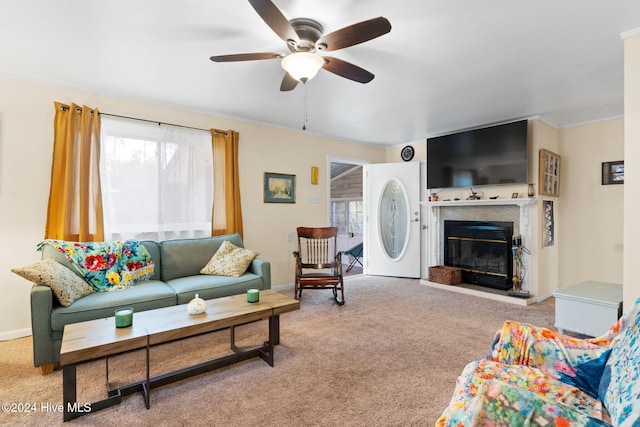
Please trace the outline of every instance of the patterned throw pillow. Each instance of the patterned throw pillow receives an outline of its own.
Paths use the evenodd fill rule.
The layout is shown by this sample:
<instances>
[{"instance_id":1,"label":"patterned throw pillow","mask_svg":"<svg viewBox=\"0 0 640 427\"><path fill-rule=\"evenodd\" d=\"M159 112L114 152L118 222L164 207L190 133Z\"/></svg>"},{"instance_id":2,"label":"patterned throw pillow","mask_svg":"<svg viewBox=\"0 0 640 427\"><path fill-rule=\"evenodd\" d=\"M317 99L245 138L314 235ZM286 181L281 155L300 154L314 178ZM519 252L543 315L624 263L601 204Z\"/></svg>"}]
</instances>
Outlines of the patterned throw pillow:
<instances>
[{"instance_id":1,"label":"patterned throw pillow","mask_svg":"<svg viewBox=\"0 0 640 427\"><path fill-rule=\"evenodd\" d=\"M640 426L640 304L640 298L638 298L630 310L621 317L616 325L619 329L619 333L611 342L611 352L601 379L598 392L600 398L609 411L614 426Z\"/></svg>"},{"instance_id":2,"label":"patterned throw pillow","mask_svg":"<svg viewBox=\"0 0 640 427\"><path fill-rule=\"evenodd\" d=\"M216 275L238 277L242 276L253 260L260 253L238 247L234 245L229 241L225 240L218 250L213 256L206 266L201 269L200 274Z\"/></svg>"},{"instance_id":3,"label":"patterned throw pillow","mask_svg":"<svg viewBox=\"0 0 640 427\"><path fill-rule=\"evenodd\" d=\"M95 292L84 280L68 268L50 258L47 258L23 267L12 269L12 272L32 282L50 287L62 306L66 307L70 305L75 301L85 296Z\"/></svg>"}]
</instances>

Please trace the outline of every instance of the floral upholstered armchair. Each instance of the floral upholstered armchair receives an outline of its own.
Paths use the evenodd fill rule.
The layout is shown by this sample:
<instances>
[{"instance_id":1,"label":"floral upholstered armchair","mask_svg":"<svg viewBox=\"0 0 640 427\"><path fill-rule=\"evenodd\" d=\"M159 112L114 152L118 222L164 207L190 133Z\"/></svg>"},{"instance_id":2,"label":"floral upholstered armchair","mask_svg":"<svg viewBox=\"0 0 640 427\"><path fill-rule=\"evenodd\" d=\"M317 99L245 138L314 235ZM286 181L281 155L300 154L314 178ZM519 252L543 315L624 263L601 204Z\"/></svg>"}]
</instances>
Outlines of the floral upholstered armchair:
<instances>
[{"instance_id":1,"label":"floral upholstered armchair","mask_svg":"<svg viewBox=\"0 0 640 427\"><path fill-rule=\"evenodd\" d=\"M510 426L640 426L640 300L604 335L589 339L579 339L547 329L508 320L497 333L491 348L491 355L467 365L458 379L451 402L437 422L435 426L460 426L483 425Z\"/></svg>"}]
</instances>

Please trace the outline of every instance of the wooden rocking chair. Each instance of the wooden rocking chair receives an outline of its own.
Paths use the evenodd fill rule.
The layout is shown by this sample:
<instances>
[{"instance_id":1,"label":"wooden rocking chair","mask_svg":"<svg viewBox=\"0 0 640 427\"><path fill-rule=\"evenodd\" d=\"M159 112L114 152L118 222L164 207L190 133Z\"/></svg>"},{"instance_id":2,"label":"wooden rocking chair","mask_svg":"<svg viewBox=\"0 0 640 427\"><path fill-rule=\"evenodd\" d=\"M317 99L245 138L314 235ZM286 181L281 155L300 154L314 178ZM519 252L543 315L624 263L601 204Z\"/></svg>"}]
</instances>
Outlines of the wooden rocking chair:
<instances>
[{"instance_id":1,"label":"wooden rocking chair","mask_svg":"<svg viewBox=\"0 0 640 427\"><path fill-rule=\"evenodd\" d=\"M297 227L298 239L298 251L292 252L296 259L295 276L295 298L300 301L303 289L331 289L335 300L341 306L345 303L344 294L344 283L342 271L341 255L337 250L337 235L338 229L334 227L313 228L305 227Z\"/></svg>"}]
</instances>

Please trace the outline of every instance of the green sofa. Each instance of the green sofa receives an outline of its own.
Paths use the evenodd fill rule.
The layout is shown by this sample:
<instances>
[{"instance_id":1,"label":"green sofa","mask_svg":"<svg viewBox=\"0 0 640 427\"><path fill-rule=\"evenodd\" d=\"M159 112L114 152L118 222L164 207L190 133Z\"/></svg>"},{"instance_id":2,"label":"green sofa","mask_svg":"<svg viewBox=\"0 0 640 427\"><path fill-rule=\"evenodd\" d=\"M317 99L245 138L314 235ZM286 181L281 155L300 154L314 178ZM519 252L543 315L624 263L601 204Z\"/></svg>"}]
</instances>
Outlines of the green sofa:
<instances>
[{"instance_id":1,"label":"green sofa","mask_svg":"<svg viewBox=\"0 0 640 427\"><path fill-rule=\"evenodd\" d=\"M226 239L237 247L244 247L241 236L236 234L215 237L167 240L159 242L147 240L141 242L146 248L155 264L154 273L149 279L136 282L128 288L111 292L97 292L83 297L66 307L60 305L49 286L34 284L31 290L31 311L34 365L41 368L42 374L50 372L59 361L60 351L64 327L67 324L113 316L115 309L122 307L133 307L136 312L188 303L197 293L203 300L243 293L252 288L263 290L271 288L270 263L263 259L255 258L245 273L239 277L208 275L200 274L200 270L204 267ZM63 254L52 246L44 245L42 258L51 258L68 267L72 268L70 263Z\"/></svg>"}]
</instances>

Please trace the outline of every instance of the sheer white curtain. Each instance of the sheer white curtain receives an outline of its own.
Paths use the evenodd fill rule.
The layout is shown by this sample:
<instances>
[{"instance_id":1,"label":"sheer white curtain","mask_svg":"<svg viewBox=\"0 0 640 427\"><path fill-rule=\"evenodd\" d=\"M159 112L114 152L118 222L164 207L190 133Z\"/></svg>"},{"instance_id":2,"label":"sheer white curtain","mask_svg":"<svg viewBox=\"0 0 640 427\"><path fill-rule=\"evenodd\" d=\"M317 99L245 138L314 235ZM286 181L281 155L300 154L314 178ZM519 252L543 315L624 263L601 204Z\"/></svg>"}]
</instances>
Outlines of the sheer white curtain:
<instances>
[{"instance_id":1,"label":"sheer white curtain","mask_svg":"<svg viewBox=\"0 0 640 427\"><path fill-rule=\"evenodd\" d=\"M103 193L105 240L132 239L144 239L163 240L173 238L210 236L213 195L213 165L211 137L209 132L131 120L102 116L101 174Z\"/></svg>"}]
</instances>

